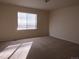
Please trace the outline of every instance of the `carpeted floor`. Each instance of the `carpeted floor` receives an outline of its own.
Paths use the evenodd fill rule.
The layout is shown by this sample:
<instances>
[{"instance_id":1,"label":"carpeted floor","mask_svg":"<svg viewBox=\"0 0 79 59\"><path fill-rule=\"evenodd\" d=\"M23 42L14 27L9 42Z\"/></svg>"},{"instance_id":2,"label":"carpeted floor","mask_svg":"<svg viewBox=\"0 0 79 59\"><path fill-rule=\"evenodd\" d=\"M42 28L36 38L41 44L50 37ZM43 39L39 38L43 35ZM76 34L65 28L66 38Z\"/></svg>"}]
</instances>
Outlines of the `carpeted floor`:
<instances>
[{"instance_id":1,"label":"carpeted floor","mask_svg":"<svg viewBox=\"0 0 79 59\"><path fill-rule=\"evenodd\" d=\"M51 37L36 37L38 38L33 38L25 39L14 41L4 42L0 42L0 59L79 59L79 45L74 43L69 42L64 40L58 39Z\"/></svg>"}]
</instances>

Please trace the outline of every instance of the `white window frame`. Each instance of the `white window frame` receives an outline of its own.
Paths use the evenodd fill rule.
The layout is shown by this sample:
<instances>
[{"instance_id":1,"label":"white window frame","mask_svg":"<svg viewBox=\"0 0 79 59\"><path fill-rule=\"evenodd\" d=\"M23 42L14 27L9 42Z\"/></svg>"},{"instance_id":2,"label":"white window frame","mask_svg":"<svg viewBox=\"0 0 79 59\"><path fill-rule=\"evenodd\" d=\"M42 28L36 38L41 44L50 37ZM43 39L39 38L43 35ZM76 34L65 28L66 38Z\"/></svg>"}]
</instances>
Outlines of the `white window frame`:
<instances>
[{"instance_id":1,"label":"white window frame","mask_svg":"<svg viewBox=\"0 0 79 59\"><path fill-rule=\"evenodd\" d=\"M19 12L17 13L17 30L36 30L37 29L37 14L33 14L33 13ZM24 15L24 17L26 17L27 19L24 19L24 21L26 21L27 23L24 22L26 24L24 25L26 27L22 28L20 27L20 24L23 27L22 23L21 23L21 20L23 20L23 19L20 18L19 14L21 14L22 13ZM35 21L32 21L32 19L31 18L34 18L33 20ZM25 16L26 14L27 16ZM29 17L28 19L27 17ZM32 22L34 22L34 24ZM30 16L27 15L30 15ZM30 25L29 25L30 22ZM32 17L30 18L30 17ZM34 17L33 17L34 16ZM19 19L20 19L20 20ZM30 20L31 20L31 21ZM20 21L20 22L19 21ZM27 25L28 25L28 26Z\"/></svg>"}]
</instances>

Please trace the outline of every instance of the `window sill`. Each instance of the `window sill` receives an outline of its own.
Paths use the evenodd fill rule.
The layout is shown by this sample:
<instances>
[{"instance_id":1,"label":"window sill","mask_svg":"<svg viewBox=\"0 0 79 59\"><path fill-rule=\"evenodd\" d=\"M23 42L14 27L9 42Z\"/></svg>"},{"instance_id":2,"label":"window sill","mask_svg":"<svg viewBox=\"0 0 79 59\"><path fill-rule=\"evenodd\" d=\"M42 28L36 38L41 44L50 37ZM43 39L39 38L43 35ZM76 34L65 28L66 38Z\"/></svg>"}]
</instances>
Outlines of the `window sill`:
<instances>
[{"instance_id":1,"label":"window sill","mask_svg":"<svg viewBox=\"0 0 79 59\"><path fill-rule=\"evenodd\" d=\"M30 28L26 29L17 29L17 31L22 31L33 30L37 30L37 28L33 29Z\"/></svg>"}]
</instances>

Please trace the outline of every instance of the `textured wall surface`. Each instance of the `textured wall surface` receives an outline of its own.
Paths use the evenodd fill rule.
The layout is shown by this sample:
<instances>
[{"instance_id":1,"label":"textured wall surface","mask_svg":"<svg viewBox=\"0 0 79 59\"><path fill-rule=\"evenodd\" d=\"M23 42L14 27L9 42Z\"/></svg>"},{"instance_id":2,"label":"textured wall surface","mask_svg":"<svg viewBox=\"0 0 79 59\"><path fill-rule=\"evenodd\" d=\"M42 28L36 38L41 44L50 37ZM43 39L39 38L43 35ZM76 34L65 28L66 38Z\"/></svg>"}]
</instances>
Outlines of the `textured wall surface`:
<instances>
[{"instance_id":1,"label":"textured wall surface","mask_svg":"<svg viewBox=\"0 0 79 59\"><path fill-rule=\"evenodd\" d=\"M71 6L73 7L69 7L56 10L51 12L50 21L50 36L54 36L55 37L66 40L77 43L79 44L79 6Z\"/></svg>"},{"instance_id":2,"label":"textured wall surface","mask_svg":"<svg viewBox=\"0 0 79 59\"><path fill-rule=\"evenodd\" d=\"M49 27L48 22L48 13L49 15L48 11L43 10L39 10L30 8L21 7L13 5L5 4L0 4L0 41L13 40L18 39L31 37L42 36L47 36L49 34L48 25ZM17 31L17 13L18 11L23 12L34 13L38 15L38 17L37 21L38 25L36 26L38 26L37 30L31 30Z\"/></svg>"}]
</instances>

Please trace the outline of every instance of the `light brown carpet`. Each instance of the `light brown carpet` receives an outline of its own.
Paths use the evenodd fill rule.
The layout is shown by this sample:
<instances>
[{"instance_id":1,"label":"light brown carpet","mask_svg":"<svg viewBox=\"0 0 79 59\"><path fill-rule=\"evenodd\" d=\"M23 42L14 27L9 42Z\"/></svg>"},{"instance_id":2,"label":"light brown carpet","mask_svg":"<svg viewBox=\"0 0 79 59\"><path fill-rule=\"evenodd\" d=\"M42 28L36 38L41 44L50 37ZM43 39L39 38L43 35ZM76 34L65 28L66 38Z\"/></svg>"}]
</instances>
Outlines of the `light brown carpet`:
<instances>
[{"instance_id":1,"label":"light brown carpet","mask_svg":"<svg viewBox=\"0 0 79 59\"><path fill-rule=\"evenodd\" d=\"M37 38L33 38L20 40L14 41L4 42L0 43L0 59L71 59L76 58L77 59L79 56L79 45L77 44L72 43L67 41L62 40L51 37L39 37Z\"/></svg>"}]
</instances>

